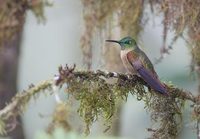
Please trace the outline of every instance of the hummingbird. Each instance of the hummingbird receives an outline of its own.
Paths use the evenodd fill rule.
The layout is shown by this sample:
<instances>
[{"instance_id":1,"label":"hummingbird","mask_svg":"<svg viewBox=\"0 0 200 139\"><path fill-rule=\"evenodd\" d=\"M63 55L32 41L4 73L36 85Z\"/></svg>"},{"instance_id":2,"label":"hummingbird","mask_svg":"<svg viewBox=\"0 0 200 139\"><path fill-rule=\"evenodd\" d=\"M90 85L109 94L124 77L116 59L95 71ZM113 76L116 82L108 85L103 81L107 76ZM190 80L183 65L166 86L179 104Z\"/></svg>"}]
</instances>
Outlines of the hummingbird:
<instances>
[{"instance_id":1,"label":"hummingbird","mask_svg":"<svg viewBox=\"0 0 200 139\"><path fill-rule=\"evenodd\" d=\"M132 74L136 74L140 76L150 87L152 89L164 95L168 95L167 89L166 89L165 85L161 83L156 72L152 63L145 53L139 48L136 42L133 38L129 37L126 37L118 41L116 40L105 40L108 42L112 42L117 43L119 44L121 48L121 52L120 53L123 64L128 71Z\"/></svg>"}]
</instances>

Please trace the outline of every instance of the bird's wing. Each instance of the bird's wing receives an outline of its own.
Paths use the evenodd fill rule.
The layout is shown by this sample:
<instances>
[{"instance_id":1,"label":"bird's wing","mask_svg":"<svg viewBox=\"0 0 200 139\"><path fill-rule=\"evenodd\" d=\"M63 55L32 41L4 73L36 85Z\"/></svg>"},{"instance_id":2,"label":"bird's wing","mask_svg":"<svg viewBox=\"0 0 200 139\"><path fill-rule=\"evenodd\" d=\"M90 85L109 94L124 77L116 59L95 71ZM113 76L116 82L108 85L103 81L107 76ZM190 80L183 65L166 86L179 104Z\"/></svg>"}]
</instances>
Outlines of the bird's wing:
<instances>
[{"instance_id":1,"label":"bird's wing","mask_svg":"<svg viewBox=\"0 0 200 139\"><path fill-rule=\"evenodd\" d=\"M160 81L157 77L157 75L155 75L143 65L142 61L138 58L136 59L130 51L127 55L127 58L130 63L141 77L150 87L156 91L167 95L167 91L163 84Z\"/></svg>"},{"instance_id":2,"label":"bird's wing","mask_svg":"<svg viewBox=\"0 0 200 139\"><path fill-rule=\"evenodd\" d=\"M158 77L158 76L156 72L155 71L154 67L152 63L143 51L139 52L142 54L139 54L143 56L141 57L143 62L144 67L145 67L150 70L153 74L153 76L154 74L157 79Z\"/></svg>"}]
</instances>

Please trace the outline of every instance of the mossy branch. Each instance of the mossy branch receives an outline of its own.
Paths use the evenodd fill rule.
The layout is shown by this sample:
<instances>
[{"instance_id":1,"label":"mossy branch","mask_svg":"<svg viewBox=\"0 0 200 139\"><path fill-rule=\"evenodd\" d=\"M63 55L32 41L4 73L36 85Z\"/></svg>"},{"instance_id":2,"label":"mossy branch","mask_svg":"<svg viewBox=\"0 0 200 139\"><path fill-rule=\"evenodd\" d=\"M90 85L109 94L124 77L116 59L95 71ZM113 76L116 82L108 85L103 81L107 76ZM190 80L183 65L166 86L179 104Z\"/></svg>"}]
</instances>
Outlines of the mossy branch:
<instances>
[{"instance_id":1,"label":"mossy branch","mask_svg":"<svg viewBox=\"0 0 200 139\"><path fill-rule=\"evenodd\" d=\"M40 92L47 89L53 90L51 89L56 86L60 87L67 83L66 90L67 94L73 96L80 104L78 109L78 113L82 118L86 125L85 132L89 134L90 127L95 120L98 120L99 116L103 117L106 123L111 123L111 118L115 113L117 101L122 99L126 101L129 93L136 96L138 100L142 100L145 102L145 106L151 114L152 121L161 121L159 129L148 129L153 131L153 137L161 136L171 138L175 138L178 133L178 128L177 115L181 119L181 112L185 100L189 100L195 104L195 108L196 118L200 117L199 116L199 98L192 95L191 93L175 87L172 85L166 85L170 95L167 97L158 93L155 93L141 78L136 75L125 74L112 72L105 72L100 70L94 71L79 71L75 70L75 66L71 68L67 67L59 67L59 73L54 80L45 81L35 86L32 86L27 90L22 93L17 94L12 100L13 101L0 111L0 133L4 133L8 128L9 123L18 115L22 113L25 109L26 104ZM110 82L109 79L114 79L115 81Z\"/></svg>"},{"instance_id":2,"label":"mossy branch","mask_svg":"<svg viewBox=\"0 0 200 139\"><path fill-rule=\"evenodd\" d=\"M5 108L0 111L0 134L4 134L14 129L17 123L16 117L24 112L27 105L31 99L32 98L36 99L40 92L41 93L43 91L48 89L51 90L53 85L53 80L46 80L48 81L44 81L35 86L34 85L30 85L28 90L27 88L27 90L17 94L16 96L12 98L11 103L8 104Z\"/></svg>"},{"instance_id":3,"label":"mossy branch","mask_svg":"<svg viewBox=\"0 0 200 139\"><path fill-rule=\"evenodd\" d=\"M124 85L129 86L127 85L133 86L137 84L139 84L145 87L150 88L147 84L143 79L136 75L120 73L104 71L99 70L95 71L75 71L75 65L73 68L69 68L67 65L65 68L61 67L59 68L59 72L60 74L56 82L56 85L62 85L64 82L67 83L74 80L88 80L92 81L94 80L98 80L107 81L104 79L112 79L110 78L116 79L119 81L113 84L113 85L115 84L120 87L124 87L121 85ZM191 92L181 89L177 88L172 85L166 85L166 86L171 97L178 98L185 100L189 100L193 102L194 103L196 103L200 101L200 98L194 96ZM165 97L164 95L163 97Z\"/></svg>"}]
</instances>

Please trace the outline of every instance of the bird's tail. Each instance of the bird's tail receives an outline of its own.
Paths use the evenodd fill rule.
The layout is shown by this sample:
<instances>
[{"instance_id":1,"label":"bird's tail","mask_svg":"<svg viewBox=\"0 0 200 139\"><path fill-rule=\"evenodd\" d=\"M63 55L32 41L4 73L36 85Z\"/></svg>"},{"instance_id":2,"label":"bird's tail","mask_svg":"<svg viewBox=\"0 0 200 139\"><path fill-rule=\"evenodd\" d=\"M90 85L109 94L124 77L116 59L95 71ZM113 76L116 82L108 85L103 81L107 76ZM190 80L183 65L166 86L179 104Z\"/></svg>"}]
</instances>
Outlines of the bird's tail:
<instances>
[{"instance_id":1,"label":"bird's tail","mask_svg":"<svg viewBox=\"0 0 200 139\"><path fill-rule=\"evenodd\" d=\"M154 76L153 75L153 74L146 69L145 68L141 68L137 70L139 74L148 85L153 89L158 92L164 94L162 95L167 95L167 96L169 95L167 91L167 87L166 89L165 85L163 85L159 79Z\"/></svg>"}]
</instances>

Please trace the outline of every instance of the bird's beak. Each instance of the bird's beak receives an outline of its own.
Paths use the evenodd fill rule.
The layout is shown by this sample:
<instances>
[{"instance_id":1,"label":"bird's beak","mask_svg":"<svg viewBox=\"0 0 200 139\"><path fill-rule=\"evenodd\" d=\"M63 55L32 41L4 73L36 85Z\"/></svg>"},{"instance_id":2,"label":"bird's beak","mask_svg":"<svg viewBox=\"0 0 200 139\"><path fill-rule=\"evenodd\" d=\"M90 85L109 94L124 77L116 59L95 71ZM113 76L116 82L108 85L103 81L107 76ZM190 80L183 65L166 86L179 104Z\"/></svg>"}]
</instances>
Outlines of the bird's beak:
<instances>
[{"instance_id":1,"label":"bird's beak","mask_svg":"<svg viewBox=\"0 0 200 139\"><path fill-rule=\"evenodd\" d=\"M120 42L115 40L106 40L106 42L114 42L120 44Z\"/></svg>"}]
</instances>

